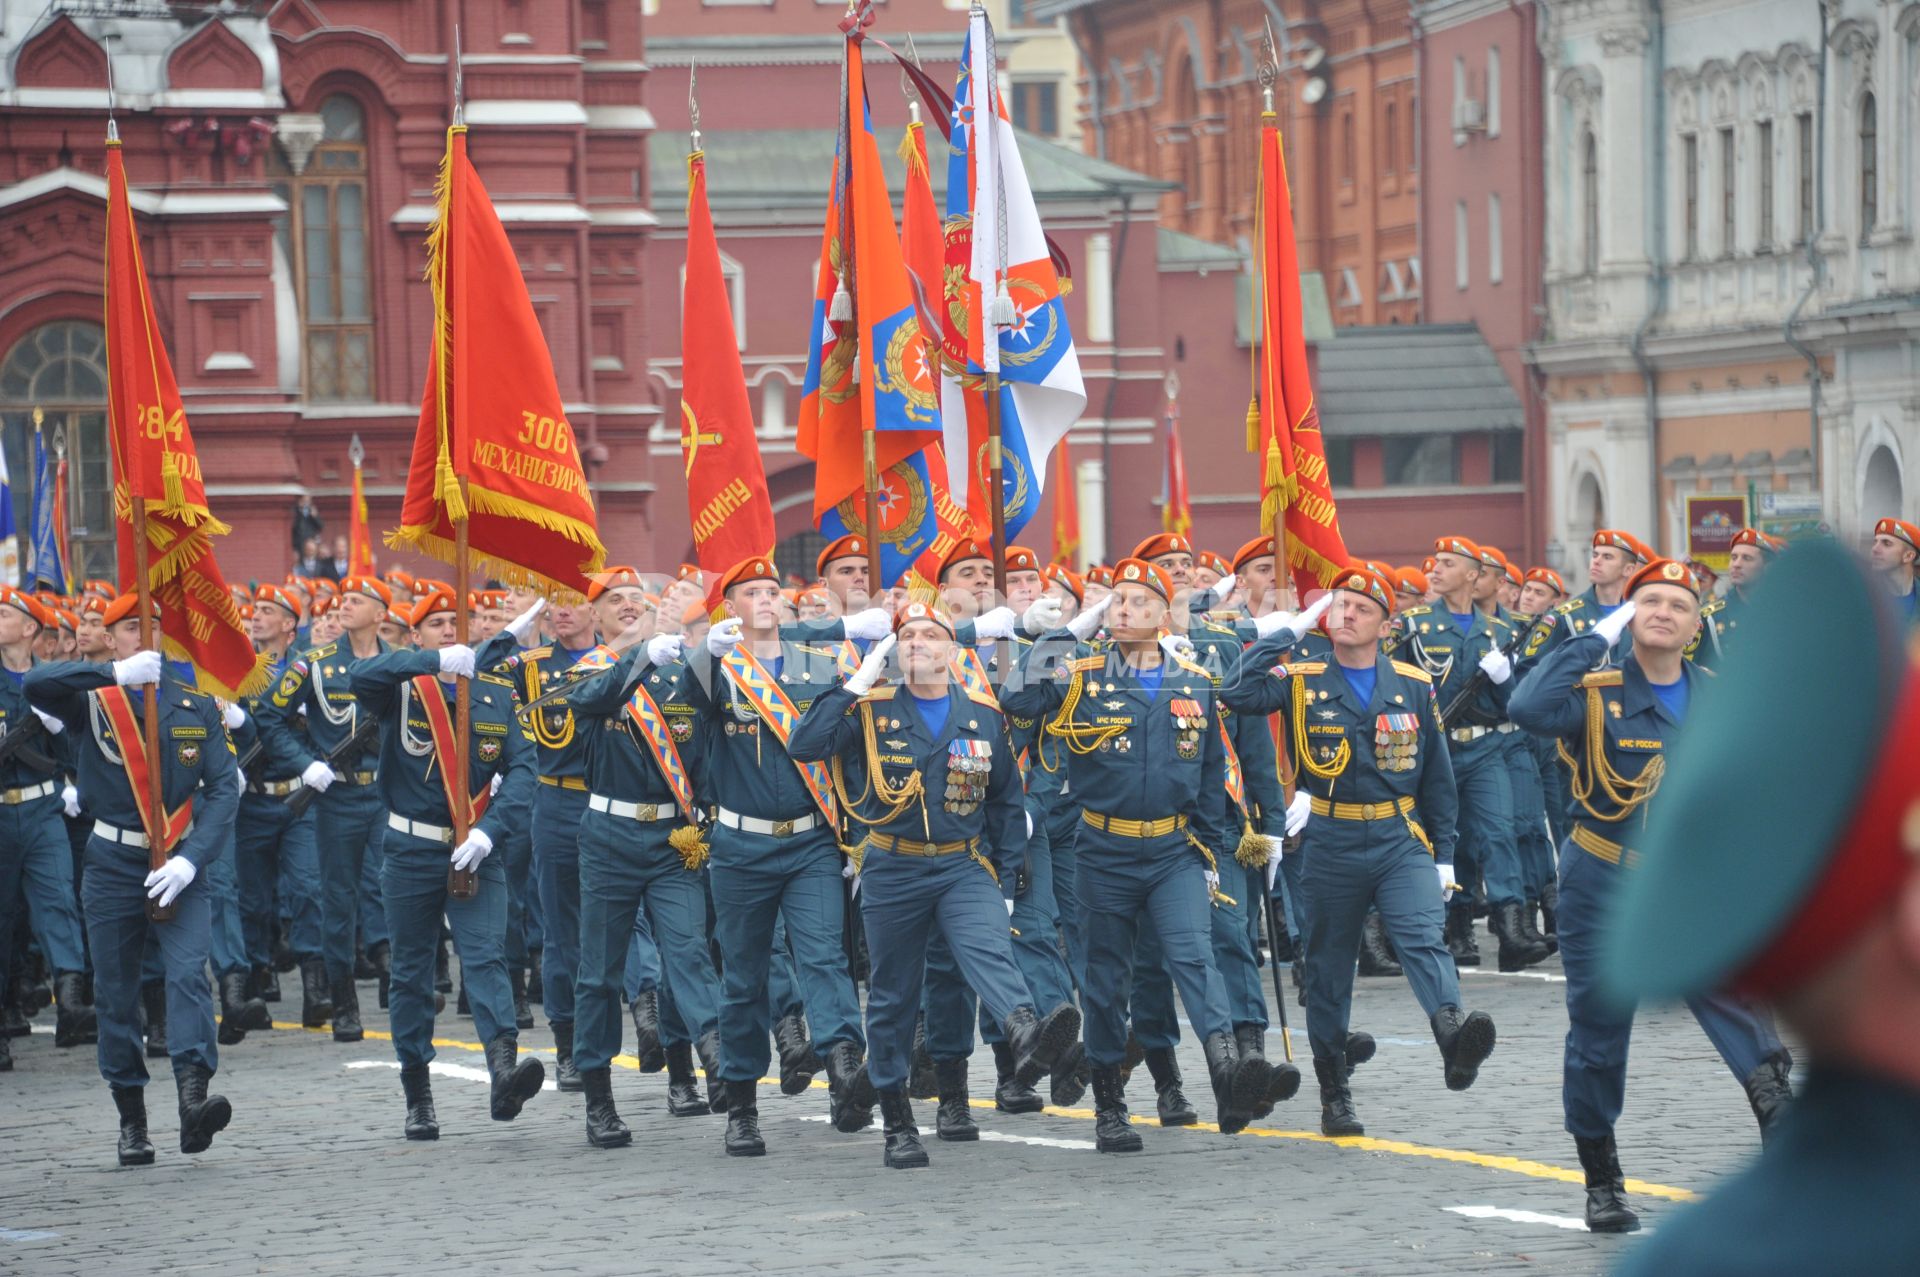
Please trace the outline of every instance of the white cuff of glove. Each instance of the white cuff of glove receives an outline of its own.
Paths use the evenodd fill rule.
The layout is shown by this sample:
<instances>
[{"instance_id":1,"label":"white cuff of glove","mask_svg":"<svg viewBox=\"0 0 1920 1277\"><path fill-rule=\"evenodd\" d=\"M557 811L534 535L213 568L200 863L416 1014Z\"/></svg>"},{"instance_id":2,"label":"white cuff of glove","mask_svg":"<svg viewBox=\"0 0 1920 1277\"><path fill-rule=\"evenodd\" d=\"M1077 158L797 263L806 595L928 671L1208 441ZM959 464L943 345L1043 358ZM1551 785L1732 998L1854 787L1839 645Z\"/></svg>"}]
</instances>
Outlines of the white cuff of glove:
<instances>
[{"instance_id":1,"label":"white cuff of glove","mask_svg":"<svg viewBox=\"0 0 1920 1277\"><path fill-rule=\"evenodd\" d=\"M1192 660L1195 648L1191 641L1185 635L1169 634L1159 638L1159 645L1168 660Z\"/></svg>"},{"instance_id":2,"label":"white cuff of glove","mask_svg":"<svg viewBox=\"0 0 1920 1277\"><path fill-rule=\"evenodd\" d=\"M888 634L876 643L855 672L849 676L845 684L846 690L856 695L863 696L874 688L884 672L890 655L896 644L895 635Z\"/></svg>"},{"instance_id":3,"label":"white cuff of glove","mask_svg":"<svg viewBox=\"0 0 1920 1277\"><path fill-rule=\"evenodd\" d=\"M223 711L223 720L226 727L229 731L236 731L245 725L247 715L244 709L237 703L229 703Z\"/></svg>"},{"instance_id":4,"label":"white cuff of glove","mask_svg":"<svg viewBox=\"0 0 1920 1277\"><path fill-rule=\"evenodd\" d=\"M1029 636L1038 637L1059 626L1064 616L1064 608L1060 600L1043 596L1024 611L1021 620L1021 627Z\"/></svg>"},{"instance_id":5,"label":"white cuff of glove","mask_svg":"<svg viewBox=\"0 0 1920 1277\"><path fill-rule=\"evenodd\" d=\"M469 645L453 644L438 650L439 669L441 673L467 677L472 677L476 669L476 659L474 651Z\"/></svg>"},{"instance_id":6,"label":"white cuff of glove","mask_svg":"<svg viewBox=\"0 0 1920 1277\"><path fill-rule=\"evenodd\" d=\"M1437 863L1436 870L1443 899L1443 903L1450 900L1458 886L1454 880L1454 866L1450 863Z\"/></svg>"},{"instance_id":7,"label":"white cuff of glove","mask_svg":"<svg viewBox=\"0 0 1920 1277\"><path fill-rule=\"evenodd\" d=\"M48 733L52 735L57 735L64 731L64 722L60 719L34 707L33 712L43 725Z\"/></svg>"},{"instance_id":8,"label":"white cuff of glove","mask_svg":"<svg viewBox=\"0 0 1920 1277\"><path fill-rule=\"evenodd\" d=\"M526 637L534 628L547 605L547 601L543 598L536 600L534 604L506 625L506 629L516 641L524 643Z\"/></svg>"},{"instance_id":9,"label":"white cuff of glove","mask_svg":"<svg viewBox=\"0 0 1920 1277\"><path fill-rule=\"evenodd\" d=\"M1093 605L1083 611L1068 623L1068 629L1075 638L1084 641L1092 636L1100 627L1102 620L1112 601L1113 595L1109 594Z\"/></svg>"},{"instance_id":10,"label":"white cuff of glove","mask_svg":"<svg viewBox=\"0 0 1920 1277\"><path fill-rule=\"evenodd\" d=\"M877 641L891 632L892 620L883 608L867 608L845 617L843 621L843 630L847 638L868 642Z\"/></svg>"},{"instance_id":11,"label":"white cuff of glove","mask_svg":"<svg viewBox=\"0 0 1920 1277\"><path fill-rule=\"evenodd\" d=\"M1288 804L1285 814L1285 831L1287 837L1297 837L1310 821L1312 812L1310 795L1303 791L1297 791L1292 801Z\"/></svg>"},{"instance_id":12,"label":"white cuff of glove","mask_svg":"<svg viewBox=\"0 0 1920 1277\"><path fill-rule=\"evenodd\" d=\"M1238 583L1236 574L1230 573L1218 580L1212 588L1215 607L1223 604L1233 595Z\"/></svg>"},{"instance_id":13,"label":"white cuff of glove","mask_svg":"<svg viewBox=\"0 0 1920 1277\"><path fill-rule=\"evenodd\" d=\"M1595 624L1590 632L1603 638L1610 646L1616 643L1628 627L1635 613L1636 605L1630 600L1623 603L1607 616Z\"/></svg>"},{"instance_id":14,"label":"white cuff of glove","mask_svg":"<svg viewBox=\"0 0 1920 1277\"><path fill-rule=\"evenodd\" d=\"M729 654L743 639L743 623L737 618L729 618L711 626L705 641L708 651L714 658L722 658Z\"/></svg>"},{"instance_id":15,"label":"white cuff of glove","mask_svg":"<svg viewBox=\"0 0 1920 1277\"><path fill-rule=\"evenodd\" d=\"M159 652L153 650L139 651L127 658L112 662L112 669L116 683L122 686L136 686L158 684L163 668L163 662Z\"/></svg>"},{"instance_id":16,"label":"white cuff of glove","mask_svg":"<svg viewBox=\"0 0 1920 1277\"><path fill-rule=\"evenodd\" d=\"M197 873L194 863L182 856L174 855L161 868L151 872L145 879L148 899L157 901L162 908L171 904L193 881Z\"/></svg>"},{"instance_id":17,"label":"white cuff of glove","mask_svg":"<svg viewBox=\"0 0 1920 1277\"><path fill-rule=\"evenodd\" d=\"M1009 919L1013 915L1016 905L1015 900L1011 898L1006 898L1005 903Z\"/></svg>"},{"instance_id":18,"label":"white cuff of glove","mask_svg":"<svg viewBox=\"0 0 1920 1277\"><path fill-rule=\"evenodd\" d=\"M664 666L672 664L680 659L684 649L684 637L680 635L657 635L647 641L644 655L651 666Z\"/></svg>"},{"instance_id":19,"label":"white cuff of glove","mask_svg":"<svg viewBox=\"0 0 1920 1277\"><path fill-rule=\"evenodd\" d=\"M81 815L81 808L77 788L70 783L63 786L61 796L65 813L68 817L77 818Z\"/></svg>"},{"instance_id":20,"label":"white cuff of glove","mask_svg":"<svg viewBox=\"0 0 1920 1277\"><path fill-rule=\"evenodd\" d=\"M1512 676L1513 670L1512 662L1505 652L1494 648L1479 660L1479 668L1487 674L1491 682L1496 686L1505 684Z\"/></svg>"},{"instance_id":21,"label":"white cuff of glove","mask_svg":"<svg viewBox=\"0 0 1920 1277\"><path fill-rule=\"evenodd\" d=\"M304 786L311 788L320 793L324 793L337 778L336 774L325 760L316 759L303 769L301 779Z\"/></svg>"},{"instance_id":22,"label":"white cuff of glove","mask_svg":"<svg viewBox=\"0 0 1920 1277\"><path fill-rule=\"evenodd\" d=\"M469 832L467 837L452 853L453 868L463 871L476 871L491 851L493 846L490 836L477 827Z\"/></svg>"},{"instance_id":23,"label":"white cuff of glove","mask_svg":"<svg viewBox=\"0 0 1920 1277\"><path fill-rule=\"evenodd\" d=\"M974 618L975 638L1001 640L1013 638L1016 618L1010 607L1000 606L987 611Z\"/></svg>"}]
</instances>

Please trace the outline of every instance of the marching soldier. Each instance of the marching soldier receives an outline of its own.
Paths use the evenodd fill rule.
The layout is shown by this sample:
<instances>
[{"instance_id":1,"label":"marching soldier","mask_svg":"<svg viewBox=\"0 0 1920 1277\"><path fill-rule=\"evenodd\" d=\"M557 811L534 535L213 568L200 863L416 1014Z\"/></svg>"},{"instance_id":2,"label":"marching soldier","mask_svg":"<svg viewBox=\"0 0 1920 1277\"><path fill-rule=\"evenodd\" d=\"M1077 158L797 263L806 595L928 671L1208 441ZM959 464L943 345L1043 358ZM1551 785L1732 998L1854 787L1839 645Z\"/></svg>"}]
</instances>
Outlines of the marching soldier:
<instances>
[{"instance_id":1,"label":"marching soldier","mask_svg":"<svg viewBox=\"0 0 1920 1277\"><path fill-rule=\"evenodd\" d=\"M214 700L168 679L159 652L138 650L140 625L136 595L122 595L103 615L115 657L111 664L74 661L35 666L25 677L25 691L33 707L72 727L76 773L96 822L87 846L82 902L95 974L99 1067L113 1094L120 1120L118 1159L122 1166L152 1163L143 1089L148 1081L140 1030L140 968L149 935L156 936L165 970L168 1044L179 1098L181 1152L202 1153L232 1118L229 1100L207 1090L218 1064L213 1008L206 975L211 940L208 888L194 882L230 837L238 803L234 754ZM149 758L143 726L147 713L158 713L160 757ZM149 840L158 836L168 857L161 869L149 871ZM151 768L160 767L163 812L151 810ZM148 900L176 911L170 920L154 924L146 915Z\"/></svg>"},{"instance_id":2,"label":"marching soldier","mask_svg":"<svg viewBox=\"0 0 1920 1277\"><path fill-rule=\"evenodd\" d=\"M1003 1031L1019 1078L1036 1080L1050 1072L1077 1043L1080 1012L1064 1001L1042 1020L1015 961L1007 923L1017 912L1009 894L1028 841L1023 794L1009 726L987 686L971 678L951 687L950 667L958 655L951 618L925 603L912 603L896 619L903 684L875 688L896 640L878 642L852 677L815 700L794 732L789 752L799 761L830 762L843 812L866 829L860 869L866 895L862 912L872 964L867 1013L873 1052L869 1067L884 1118L884 1164L897 1169L928 1165L905 1089L928 941L938 932L968 984ZM936 812L927 791L943 785L944 800Z\"/></svg>"},{"instance_id":3,"label":"marching soldier","mask_svg":"<svg viewBox=\"0 0 1920 1277\"><path fill-rule=\"evenodd\" d=\"M62 821L64 779L62 735L65 722L30 705L24 685L36 664L32 650L37 635L56 624L45 605L17 589L0 586L0 879L0 968L15 952L16 930L28 922L54 977L57 1012L55 1046L67 1048L95 1040L95 1013L85 1002L87 958L75 892L73 850ZM12 1067L7 1039L0 1035L0 1069ZM7 970L0 991L13 988L13 973Z\"/></svg>"},{"instance_id":4,"label":"marching soldier","mask_svg":"<svg viewBox=\"0 0 1920 1277\"><path fill-rule=\"evenodd\" d=\"M1630 533L1614 529L1600 529L1593 534L1588 568L1590 587L1580 595L1552 608L1538 618L1526 637L1521 660L1527 668L1563 642L1588 631L1621 603L1626 582L1637 570L1655 557L1651 548Z\"/></svg>"},{"instance_id":5,"label":"marching soldier","mask_svg":"<svg viewBox=\"0 0 1920 1277\"><path fill-rule=\"evenodd\" d=\"M1920 624L1920 589L1916 589L1915 576L1920 569L1920 526L1891 517L1878 520L1869 552L1870 563L1893 601L1896 614L1910 627Z\"/></svg>"},{"instance_id":6,"label":"marching soldier","mask_svg":"<svg viewBox=\"0 0 1920 1277\"><path fill-rule=\"evenodd\" d=\"M1096 1144L1103 1151L1139 1151L1142 1142L1128 1122L1121 1071L1127 1048L1126 1014L1142 920L1151 921L1189 1018L1202 1040L1222 1132L1237 1133L1267 1101L1272 1071L1263 1058L1242 1059L1234 1039L1224 985L1212 957L1210 906L1220 860L1238 842L1224 818L1225 765L1212 680L1188 655L1192 644L1162 635L1175 592L1166 570L1132 558L1117 567L1114 593L1036 643L1001 701L1009 714L1039 718L1052 747L1064 747L1069 783L1081 812L1079 883L1086 920L1087 969L1082 991L1096 1105ZM1096 650L1085 643L1109 616L1114 647Z\"/></svg>"},{"instance_id":7,"label":"marching soldier","mask_svg":"<svg viewBox=\"0 0 1920 1277\"><path fill-rule=\"evenodd\" d=\"M710 832L709 873L722 966L721 1075L730 1086L725 1152L736 1157L764 1155L753 1086L770 1064L768 974L776 919L783 919L804 994L807 1016L830 1075L830 1120L844 1134L870 1126L875 1098L864 1063L858 1004L844 954L844 917L836 807L825 767L792 759L788 739L808 705L838 679L835 654L828 650L779 638L778 579L771 559L755 556L728 569L717 586L733 617L712 626L683 686L710 734L709 763L716 821Z\"/></svg>"},{"instance_id":8,"label":"marching soldier","mask_svg":"<svg viewBox=\"0 0 1920 1277\"><path fill-rule=\"evenodd\" d=\"M1480 958L1473 936L1472 888L1476 880L1484 882L1491 930L1498 939L1501 971L1517 971L1546 959L1546 946L1527 937L1522 917L1526 894L1516 838L1509 749L1497 729L1506 719L1506 701L1511 690L1514 629L1509 622L1476 607L1482 579L1498 569L1484 566L1479 547L1461 536L1445 536L1436 540L1431 582L1439 597L1435 604L1410 607L1401 617L1388 653L1406 659L1429 677L1438 706L1444 711L1464 695L1469 699L1443 727L1457 785L1461 848L1467 866L1459 877L1467 888L1452 900L1447 920L1448 946L1457 963L1476 966Z\"/></svg>"},{"instance_id":9,"label":"marching soldier","mask_svg":"<svg viewBox=\"0 0 1920 1277\"><path fill-rule=\"evenodd\" d=\"M1697 663L1715 669L1724 657L1726 648L1745 617L1751 593L1772 561L1787 546L1784 540L1749 527L1736 534L1729 551L1728 562L1728 590L1705 604L1701 610L1701 630L1689 654Z\"/></svg>"},{"instance_id":10,"label":"marching soldier","mask_svg":"<svg viewBox=\"0 0 1920 1277\"><path fill-rule=\"evenodd\" d=\"M325 972L337 1042L361 1041L358 998L353 979L357 935L366 932L368 956L378 975L379 1006L388 1007L391 960L384 910L370 911L363 906L362 879L367 860L379 865L385 832L385 811L377 786L378 726L360 711L349 674L352 663L393 650L378 634L393 597L386 583L366 575L346 578L338 606L343 635L277 667L274 691L252 702L265 750L261 791L242 800L243 827L269 838L277 828L283 844L290 837L310 837L317 847ZM312 815L294 821L284 799L302 787L315 791Z\"/></svg>"},{"instance_id":11,"label":"marching soldier","mask_svg":"<svg viewBox=\"0 0 1920 1277\"><path fill-rule=\"evenodd\" d=\"M1529 625L1564 600L1566 593L1565 583L1559 573L1547 567L1536 567L1527 571L1515 610L1517 615L1525 618Z\"/></svg>"},{"instance_id":12,"label":"marching soldier","mask_svg":"<svg viewBox=\"0 0 1920 1277\"><path fill-rule=\"evenodd\" d=\"M1575 808L1571 835L1561 853L1558 931L1569 1015L1563 1094L1566 1128L1575 1140L1587 1185L1586 1222L1596 1232L1631 1231L1639 1224L1626 1202L1613 1128L1622 1107L1632 1013L1604 999L1598 985L1598 961L1606 912L1636 854L1630 846L1666 771L1665 747L1686 717L1694 692L1706 675L1683 658L1698 628L1700 606L1693 577L1682 563L1657 558L1627 580L1621 605L1584 632L1557 646L1528 676L1512 699L1512 717L1527 731L1557 739L1569 762ZM1689 998L1688 1006L1745 1089L1764 1136L1787 1105L1790 1058L1765 1014L1721 994ZM1629 628L1632 650L1613 668L1595 669Z\"/></svg>"},{"instance_id":13,"label":"marching soldier","mask_svg":"<svg viewBox=\"0 0 1920 1277\"><path fill-rule=\"evenodd\" d=\"M491 1077L490 1115L497 1121L512 1120L540 1089L546 1072L538 1059L518 1059L517 1029L505 965L505 879L503 866L489 854L517 823L526 822L534 785L534 742L516 718L517 697L510 681L475 671L474 650L454 642L456 602L449 591L436 588L415 602L411 620L416 647L365 657L350 666L351 689L359 709L379 720L378 792L387 809L382 888L391 946L390 1024L407 1104L405 1135L410 1140L437 1140L439 1131L429 1080L435 1010L434 959L443 914L452 926L467 990ZM470 728L463 748L469 765L464 792L446 778L456 754L454 678L470 677ZM448 891L449 867L474 874L478 890L464 900ZM450 817L456 800L467 804L467 835L456 845Z\"/></svg>"},{"instance_id":14,"label":"marching soldier","mask_svg":"<svg viewBox=\"0 0 1920 1277\"><path fill-rule=\"evenodd\" d=\"M1321 1099L1324 1134L1362 1135L1349 1090L1352 1067L1373 1055L1373 1038L1349 1031L1354 965L1366 911L1376 905L1416 998L1429 1016L1449 1090L1467 1090L1495 1045L1495 1026L1486 1013L1462 1011L1457 972L1441 940L1445 898L1456 890L1453 860L1458 795L1429 674L1420 666L1388 658L1379 643L1393 615L1395 586L1383 575L1355 567L1338 578L1333 589L1289 626L1249 648L1227 678L1225 699L1245 715L1282 714L1303 791L1310 794L1312 821L1306 826L1301 879L1307 908L1306 965L1308 1027ZM1332 647L1327 658L1276 665L1323 614L1327 616Z\"/></svg>"}]
</instances>

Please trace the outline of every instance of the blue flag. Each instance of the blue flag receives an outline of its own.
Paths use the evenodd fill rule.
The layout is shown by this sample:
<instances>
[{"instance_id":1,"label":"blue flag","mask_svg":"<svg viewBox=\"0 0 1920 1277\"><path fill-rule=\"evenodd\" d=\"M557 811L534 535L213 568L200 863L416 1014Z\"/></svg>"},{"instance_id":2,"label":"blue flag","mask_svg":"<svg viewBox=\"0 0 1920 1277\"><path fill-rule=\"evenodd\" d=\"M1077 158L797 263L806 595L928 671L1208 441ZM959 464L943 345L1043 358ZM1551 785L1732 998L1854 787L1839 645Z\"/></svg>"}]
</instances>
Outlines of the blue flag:
<instances>
[{"instance_id":1,"label":"blue flag","mask_svg":"<svg viewBox=\"0 0 1920 1277\"><path fill-rule=\"evenodd\" d=\"M34 588L64 595L69 593L69 573L65 558L64 484L60 482L64 459L54 457L46 446L42 431L36 426L34 437L34 467L32 564Z\"/></svg>"}]
</instances>

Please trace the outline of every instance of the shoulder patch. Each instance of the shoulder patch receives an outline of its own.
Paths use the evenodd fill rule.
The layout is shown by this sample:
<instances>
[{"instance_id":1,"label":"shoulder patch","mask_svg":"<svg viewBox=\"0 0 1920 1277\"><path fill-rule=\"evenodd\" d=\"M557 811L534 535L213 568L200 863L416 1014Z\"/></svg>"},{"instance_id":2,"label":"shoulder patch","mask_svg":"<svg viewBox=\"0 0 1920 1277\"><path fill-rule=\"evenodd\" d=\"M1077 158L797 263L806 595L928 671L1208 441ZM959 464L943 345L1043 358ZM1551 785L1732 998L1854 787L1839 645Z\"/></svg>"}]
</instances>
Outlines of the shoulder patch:
<instances>
[{"instance_id":1,"label":"shoulder patch","mask_svg":"<svg viewBox=\"0 0 1920 1277\"><path fill-rule=\"evenodd\" d=\"M1392 668L1402 675L1422 683L1431 684L1432 678L1425 670L1416 665L1396 660L1391 662Z\"/></svg>"},{"instance_id":2,"label":"shoulder patch","mask_svg":"<svg viewBox=\"0 0 1920 1277\"><path fill-rule=\"evenodd\" d=\"M1623 685L1623 672L1617 668L1587 673L1578 684L1583 688L1594 688Z\"/></svg>"}]
</instances>

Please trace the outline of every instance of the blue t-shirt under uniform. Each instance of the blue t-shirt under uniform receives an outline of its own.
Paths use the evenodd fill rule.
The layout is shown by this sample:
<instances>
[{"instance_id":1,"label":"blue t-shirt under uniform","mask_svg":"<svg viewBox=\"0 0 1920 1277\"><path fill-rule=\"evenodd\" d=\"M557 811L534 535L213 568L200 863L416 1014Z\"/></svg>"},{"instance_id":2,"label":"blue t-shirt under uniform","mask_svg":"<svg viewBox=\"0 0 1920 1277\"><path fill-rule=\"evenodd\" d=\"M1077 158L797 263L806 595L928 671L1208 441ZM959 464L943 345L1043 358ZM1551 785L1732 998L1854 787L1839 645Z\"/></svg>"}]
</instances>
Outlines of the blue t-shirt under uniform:
<instances>
[{"instance_id":1,"label":"blue t-shirt under uniform","mask_svg":"<svg viewBox=\"0 0 1920 1277\"><path fill-rule=\"evenodd\" d=\"M1162 682L1165 670L1165 662L1139 671L1139 677L1140 683L1150 699L1156 698Z\"/></svg>"},{"instance_id":2,"label":"blue t-shirt under uniform","mask_svg":"<svg viewBox=\"0 0 1920 1277\"><path fill-rule=\"evenodd\" d=\"M1340 665L1339 670L1363 707L1371 703L1377 684L1378 671L1376 666L1371 665L1357 668Z\"/></svg>"},{"instance_id":3,"label":"blue t-shirt under uniform","mask_svg":"<svg viewBox=\"0 0 1920 1277\"><path fill-rule=\"evenodd\" d=\"M1656 698L1671 718L1678 722L1683 721L1690 699L1690 688L1685 676L1673 683L1663 684L1649 682L1649 686Z\"/></svg>"},{"instance_id":4,"label":"blue t-shirt under uniform","mask_svg":"<svg viewBox=\"0 0 1920 1277\"><path fill-rule=\"evenodd\" d=\"M948 717L950 704L949 698L944 695L934 698L925 698L910 693L912 699L925 723L931 736L937 738L943 730Z\"/></svg>"},{"instance_id":5,"label":"blue t-shirt under uniform","mask_svg":"<svg viewBox=\"0 0 1920 1277\"><path fill-rule=\"evenodd\" d=\"M1455 623L1463 634L1471 633L1476 619L1475 613L1471 611L1467 613L1450 613Z\"/></svg>"}]
</instances>

